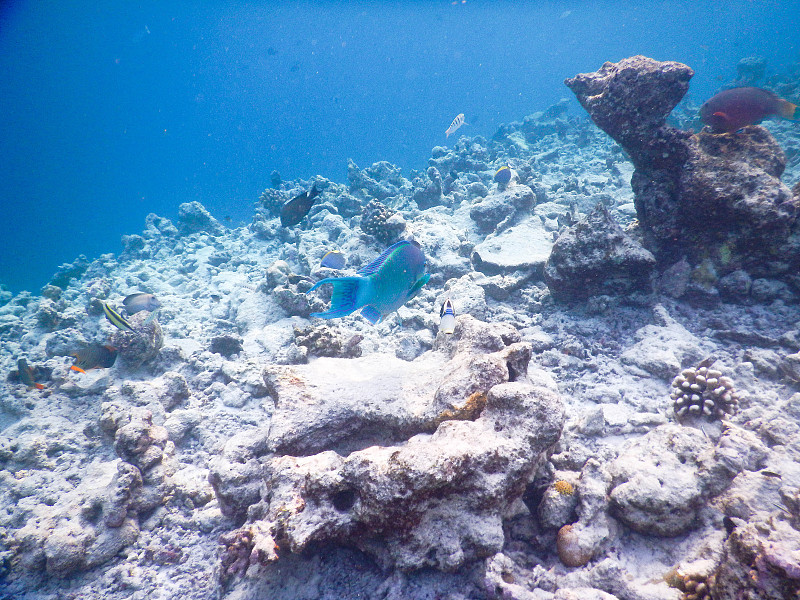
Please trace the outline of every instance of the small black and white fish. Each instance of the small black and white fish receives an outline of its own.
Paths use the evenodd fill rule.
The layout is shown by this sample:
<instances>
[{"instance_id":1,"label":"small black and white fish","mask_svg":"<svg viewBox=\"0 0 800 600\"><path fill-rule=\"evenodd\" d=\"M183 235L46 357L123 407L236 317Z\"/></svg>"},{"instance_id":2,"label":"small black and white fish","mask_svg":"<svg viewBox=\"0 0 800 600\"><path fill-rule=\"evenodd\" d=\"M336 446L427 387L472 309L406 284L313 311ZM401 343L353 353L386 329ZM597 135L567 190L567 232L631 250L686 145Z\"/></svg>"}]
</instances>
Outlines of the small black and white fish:
<instances>
[{"instance_id":1,"label":"small black and white fish","mask_svg":"<svg viewBox=\"0 0 800 600\"><path fill-rule=\"evenodd\" d=\"M446 131L446 137L453 133L457 130L463 125L469 125L465 121L465 115L462 113L455 117L451 124Z\"/></svg>"},{"instance_id":2,"label":"small black and white fish","mask_svg":"<svg viewBox=\"0 0 800 600\"><path fill-rule=\"evenodd\" d=\"M128 315L132 315L143 310L151 312L154 311L162 306L160 302L153 294L138 292L127 296L122 300Z\"/></svg>"},{"instance_id":3,"label":"small black and white fish","mask_svg":"<svg viewBox=\"0 0 800 600\"><path fill-rule=\"evenodd\" d=\"M346 263L345 255L340 251L334 250L326 253L321 260L320 267L324 267L338 270L343 269Z\"/></svg>"},{"instance_id":4,"label":"small black and white fish","mask_svg":"<svg viewBox=\"0 0 800 600\"><path fill-rule=\"evenodd\" d=\"M284 228L299 224L308 213L313 205L316 197L321 193L317 188L314 182L310 191L304 192L290 200L281 208L280 215L281 224Z\"/></svg>"},{"instance_id":5,"label":"small black and white fish","mask_svg":"<svg viewBox=\"0 0 800 600\"><path fill-rule=\"evenodd\" d=\"M455 327L455 315L453 306L451 301L448 297L443 304L440 311L440 322L439 331L446 334L453 334Z\"/></svg>"},{"instance_id":6,"label":"small black and white fish","mask_svg":"<svg viewBox=\"0 0 800 600\"><path fill-rule=\"evenodd\" d=\"M130 323L113 309L106 303L103 303L103 310L106 317L110 323L121 330L128 330L133 331L133 328Z\"/></svg>"}]
</instances>

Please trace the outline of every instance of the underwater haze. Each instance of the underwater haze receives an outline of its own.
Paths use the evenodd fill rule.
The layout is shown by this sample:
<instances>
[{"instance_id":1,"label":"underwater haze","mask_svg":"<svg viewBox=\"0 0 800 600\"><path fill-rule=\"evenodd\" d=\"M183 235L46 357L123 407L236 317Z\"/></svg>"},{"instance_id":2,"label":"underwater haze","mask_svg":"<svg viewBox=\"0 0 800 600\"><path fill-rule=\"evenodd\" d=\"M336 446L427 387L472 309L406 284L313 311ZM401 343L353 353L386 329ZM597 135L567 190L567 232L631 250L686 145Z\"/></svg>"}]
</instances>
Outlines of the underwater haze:
<instances>
[{"instance_id":1,"label":"underwater haze","mask_svg":"<svg viewBox=\"0 0 800 600\"><path fill-rule=\"evenodd\" d=\"M728 2L521 2L450 0L425 2L179 2L103 3L3 2L0 14L0 196L4 217L0 223L0 282L15 292L26 289L38 292L62 262L121 250L120 235L140 232L148 212L174 219L180 203L199 200L218 218L236 224L249 221L260 192L270 185L270 173L277 169L285 180L321 176L344 183L349 157L362 168L383 159L408 170L425 168L432 146L454 144L459 134L492 136L500 124L515 121L571 95L562 80L634 54L684 62L695 70L689 97L697 105L735 77L737 61L752 54L764 57L771 73L798 59L799 2L733 0ZM443 132L458 113L465 113L467 125L447 140Z\"/></svg>"}]
</instances>

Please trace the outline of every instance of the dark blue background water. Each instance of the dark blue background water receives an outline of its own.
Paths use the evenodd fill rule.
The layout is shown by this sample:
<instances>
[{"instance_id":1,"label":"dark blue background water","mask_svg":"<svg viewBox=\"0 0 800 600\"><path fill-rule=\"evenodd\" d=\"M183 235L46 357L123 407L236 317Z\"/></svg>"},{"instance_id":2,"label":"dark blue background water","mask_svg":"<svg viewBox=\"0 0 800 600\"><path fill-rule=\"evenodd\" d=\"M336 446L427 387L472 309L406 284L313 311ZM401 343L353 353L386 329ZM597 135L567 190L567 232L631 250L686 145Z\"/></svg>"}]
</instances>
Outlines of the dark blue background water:
<instances>
[{"instance_id":1,"label":"dark blue background water","mask_svg":"<svg viewBox=\"0 0 800 600\"><path fill-rule=\"evenodd\" d=\"M286 179L320 175L345 182L347 157L362 167L383 159L407 169L424 168L432 146L445 144L444 131L456 114L464 112L469 123L458 134L491 136L499 125L542 109L571 94L563 85L564 78L634 54L685 62L696 70L690 94L700 102L733 76L738 59L751 55L764 55L773 71L798 58L800 3L732 0L725 2L614 2L469 0L465 2L173 2L5 2L0 11L0 280L13 290L41 288L61 262L120 250L120 234L140 232L147 212L174 218L180 203L198 199L216 215L247 221L274 168Z\"/></svg>"}]
</instances>

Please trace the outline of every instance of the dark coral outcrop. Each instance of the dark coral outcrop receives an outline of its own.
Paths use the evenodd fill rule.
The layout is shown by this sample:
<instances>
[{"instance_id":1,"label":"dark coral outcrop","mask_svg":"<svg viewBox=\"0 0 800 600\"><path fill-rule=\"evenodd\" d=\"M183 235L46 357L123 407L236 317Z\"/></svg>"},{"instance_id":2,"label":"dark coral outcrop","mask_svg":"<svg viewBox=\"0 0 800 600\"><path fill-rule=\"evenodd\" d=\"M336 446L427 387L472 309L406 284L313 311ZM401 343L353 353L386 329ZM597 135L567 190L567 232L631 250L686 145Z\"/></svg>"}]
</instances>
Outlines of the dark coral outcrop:
<instances>
[{"instance_id":1,"label":"dark coral outcrop","mask_svg":"<svg viewBox=\"0 0 800 600\"><path fill-rule=\"evenodd\" d=\"M697 134L676 129L666 124L666 117L687 91L693 72L688 66L674 62L661 62L642 56L635 56L616 63L607 63L596 73L581 74L565 81L596 124L624 147L636 168L631 180L637 213L648 246L662 261L672 263L684 256L693 264L709 258L721 276L740 268L761 275L777 275L790 269L791 260L782 260L800 207L800 197L780 181L786 162L783 152L767 129L752 125L735 134L713 134L705 130Z\"/></svg>"},{"instance_id":2,"label":"dark coral outcrop","mask_svg":"<svg viewBox=\"0 0 800 600\"><path fill-rule=\"evenodd\" d=\"M554 299L567 301L583 299L593 295L617 295L640 291L649 292L652 287L649 277L656 262L652 254L621 229L603 205L598 204L594 211L574 226L564 231L556 241L544 269L544 277Z\"/></svg>"}]
</instances>

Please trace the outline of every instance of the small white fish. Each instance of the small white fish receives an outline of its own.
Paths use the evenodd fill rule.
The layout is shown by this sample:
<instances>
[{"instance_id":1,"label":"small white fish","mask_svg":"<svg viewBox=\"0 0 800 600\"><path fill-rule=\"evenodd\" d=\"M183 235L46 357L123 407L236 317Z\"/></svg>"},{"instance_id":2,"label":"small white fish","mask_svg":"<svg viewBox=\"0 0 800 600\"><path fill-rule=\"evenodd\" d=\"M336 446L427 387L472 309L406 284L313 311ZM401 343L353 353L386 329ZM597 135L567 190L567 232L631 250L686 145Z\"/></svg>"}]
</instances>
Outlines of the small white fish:
<instances>
[{"instance_id":1,"label":"small white fish","mask_svg":"<svg viewBox=\"0 0 800 600\"><path fill-rule=\"evenodd\" d=\"M440 311L440 325L439 329L442 333L449 334L453 334L455 327L455 315L453 306L451 301L448 297L443 304Z\"/></svg>"},{"instance_id":2,"label":"small white fish","mask_svg":"<svg viewBox=\"0 0 800 600\"><path fill-rule=\"evenodd\" d=\"M469 125L465 121L465 115L462 113L455 117L448 129L446 131L446 137L453 133L457 130L463 125Z\"/></svg>"}]
</instances>

